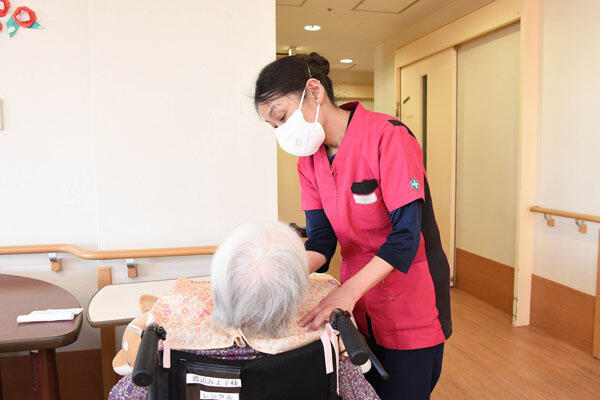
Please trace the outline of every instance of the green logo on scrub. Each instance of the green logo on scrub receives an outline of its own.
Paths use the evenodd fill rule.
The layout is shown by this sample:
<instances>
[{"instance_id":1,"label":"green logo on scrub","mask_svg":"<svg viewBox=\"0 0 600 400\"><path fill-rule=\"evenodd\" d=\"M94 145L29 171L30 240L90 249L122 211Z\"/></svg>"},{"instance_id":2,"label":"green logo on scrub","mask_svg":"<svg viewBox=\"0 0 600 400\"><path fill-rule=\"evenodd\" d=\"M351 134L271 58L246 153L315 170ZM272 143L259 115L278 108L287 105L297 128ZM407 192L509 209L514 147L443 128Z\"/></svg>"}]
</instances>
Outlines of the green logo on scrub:
<instances>
[{"instance_id":1,"label":"green logo on scrub","mask_svg":"<svg viewBox=\"0 0 600 400\"><path fill-rule=\"evenodd\" d=\"M417 179L415 178L413 178L410 182L411 186L414 190L418 190L420 189L420 185Z\"/></svg>"}]
</instances>

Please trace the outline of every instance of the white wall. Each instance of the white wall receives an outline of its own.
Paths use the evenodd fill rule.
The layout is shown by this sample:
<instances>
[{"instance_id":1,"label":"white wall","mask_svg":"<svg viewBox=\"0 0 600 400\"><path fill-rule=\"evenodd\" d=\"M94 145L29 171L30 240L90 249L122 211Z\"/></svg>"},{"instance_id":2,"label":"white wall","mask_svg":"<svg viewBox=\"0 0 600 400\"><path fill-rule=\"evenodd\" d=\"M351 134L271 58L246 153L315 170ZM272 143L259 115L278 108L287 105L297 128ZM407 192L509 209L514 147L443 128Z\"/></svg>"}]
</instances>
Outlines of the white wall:
<instances>
[{"instance_id":1,"label":"white wall","mask_svg":"<svg viewBox=\"0 0 600 400\"><path fill-rule=\"evenodd\" d=\"M519 109L519 55L520 41L519 24L515 24L461 45L458 50L457 129L456 247L512 267L515 263L515 248L517 193Z\"/></svg>"},{"instance_id":2,"label":"white wall","mask_svg":"<svg viewBox=\"0 0 600 400\"><path fill-rule=\"evenodd\" d=\"M269 20L273 12L271 1L252 2L226 1L213 2L206 9L206 3L194 1L169 2L148 11L148 1L130 1L125 12L121 1L91 1L91 43L93 121L97 146L99 237L101 247L178 245L219 242L234 225L247 218L276 218L275 178L275 137L265 123L260 121L250 100L258 70L273 58L274 29ZM131 21L131 15L143 15L138 19Z\"/></svg>"},{"instance_id":3,"label":"white wall","mask_svg":"<svg viewBox=\"0 0 600 400\"><path fill-rule=\"evenodd\" d=\"M581 0L574 4L559 0L543 0L542 8L542 99L540 129L537 160L536 201L540 206L577 212L600 215L600 168L598 122L600 79L598 75L600 68L600 27L597 22L597 17L600 13L600 2L593 0ZM588 233L584 235L578 232L577 227L572 220L557 218L555 228L548 228L540 215L536 220L535 241L534 273L589 294L595 294L598 236L599 224L588 224Z\"/></svg>"},{"instance_id":4,"label":"white wall","mask_svg":"<svg viewBox=\"0 0 600 400\"><path fill-rule=\"evenodd\" d=\"M94 141L89 114L89 81L90 77L87 34L87 3L63 1L60 6L47 6L43 0L35 0L28 3L38 13L39 22L46 28L42 30L21 29L10 40L5 28L0 34L0 47L2 54L0 73L0 96L3 100L4 128L0 133L0 242L17 244L40 243L56 240L95 244L97 232L94 155Z\"/></svg>"},{"instance_id":5,"label":"white wall","mask_svg":"<svg viewBox=\"0 0 600 400\"><path fill-rule=\"evenodd\" d=\"M224 1L209 3L181 0L164 3L137 0L128 2L92 0L85 2L32 0L27 4L35 10L44 30L20 30L11 40L4 31L0 35L3 62L0 77L0 97L4 102L5 131L0 131L0 183L4 189L0 198L0 245L64 242L100 249L218 244L233 227L246 220L273 220L277 218L276 172L276 149L272 130L258 118L251 101L253 83L261 67L275 57L275 4L267 0L248 2ZM57 283L73 293L84 306L96 289L96 263L65 257L62 273L50 273L46 255L0 257L0 273L18 273ZM210 257L138 260L141 279L207 274ZM86 324L78 342L65 349L98 348L98 334ZM113 281L127 281L123 261L101 262L113 266Z\"/></svg>"}]
</instances>

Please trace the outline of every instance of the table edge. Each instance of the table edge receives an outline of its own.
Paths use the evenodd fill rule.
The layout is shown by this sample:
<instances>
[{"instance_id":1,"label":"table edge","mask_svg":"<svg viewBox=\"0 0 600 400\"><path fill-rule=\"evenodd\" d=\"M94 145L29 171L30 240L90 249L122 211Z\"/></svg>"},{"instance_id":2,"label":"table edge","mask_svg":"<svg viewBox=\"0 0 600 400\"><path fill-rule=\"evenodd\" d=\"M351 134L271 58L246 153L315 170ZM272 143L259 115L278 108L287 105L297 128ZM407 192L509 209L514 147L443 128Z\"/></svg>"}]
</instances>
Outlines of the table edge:
<instances>
[{"instance_id":1,"label":"table edge","mask_svg":"<svg viewBox=\"0 0 600 400\"><path fill-rule=\"evenodd\" d=\"M83 318L82 314L78 314L76 318L77 322L77 326L71 331L63 335L42 337L44 338L15 340L3 342L0 342L0 353L36 350L54 349L66 346L75 342L78 338L81 330Z\"/></svg>"}]
</instances>

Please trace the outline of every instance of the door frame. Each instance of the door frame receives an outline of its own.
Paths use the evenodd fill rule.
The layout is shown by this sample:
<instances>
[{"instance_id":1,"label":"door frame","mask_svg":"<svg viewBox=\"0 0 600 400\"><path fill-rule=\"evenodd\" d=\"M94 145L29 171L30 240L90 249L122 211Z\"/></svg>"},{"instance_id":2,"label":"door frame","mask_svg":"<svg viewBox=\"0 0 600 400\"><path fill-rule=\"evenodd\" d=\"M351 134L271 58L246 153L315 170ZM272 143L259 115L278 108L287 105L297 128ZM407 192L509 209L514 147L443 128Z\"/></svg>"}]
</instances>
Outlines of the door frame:
<instances>
[{"instance_id":1,"label":"door frame","mask_svg":"<svg viewBox=\"0 0 600 400\"><path fill-rule=\"evenodd\" d=\"M528 210L535 200L535 175L540 103L541 79L540 73L541 57L540 43L541 29L541 0L496 0L400 48L395 50L395 105L400 103L400 69L437 53L457 46L517 22L520 22L520 89L518 151L518 182L514 287L512 323L516 326L528 325L530 321L531 283L533 260L533 245L534 217ZM453 129L456 138L456 117ZM456 164L456 147L453 156ZM456 171L454 171L454 182L456 182ZM453 101L456 103L456 92ZM456 80L454 84L456 90Z\"/></svg>"}]
</instances>

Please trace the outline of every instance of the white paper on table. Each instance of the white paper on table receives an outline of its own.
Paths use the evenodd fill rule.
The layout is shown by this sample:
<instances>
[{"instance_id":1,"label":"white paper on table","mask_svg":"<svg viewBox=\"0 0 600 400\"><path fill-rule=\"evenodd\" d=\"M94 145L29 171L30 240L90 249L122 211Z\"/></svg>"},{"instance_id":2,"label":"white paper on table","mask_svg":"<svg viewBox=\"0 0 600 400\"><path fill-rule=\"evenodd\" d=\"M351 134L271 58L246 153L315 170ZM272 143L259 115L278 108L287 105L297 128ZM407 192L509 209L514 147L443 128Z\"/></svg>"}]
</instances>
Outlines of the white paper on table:
<instances>
[{"instance_id":1,"label":"white paper on table","mask_svg":"<svg viewBox=\"0 0 600 400\"><path fill-rule=\"evenodd\" d=\"M25 315L19 315L17 318L17 323L43 322L60 321L73 320L77 314L79 314L82 310L82 308L76 308L72 309L57 309L39 310L33 311L29 314Z\"/></svg>"},{"instance_id":2,"label":"white paper on table","mask_svg":"<svg viewBox=\"0 0 600 400\"><path fill-rule=\"evenodd\" d=\"M77 315L82 312L83 308L71 308L69 309L55 309L39 310L33 311L29 314L44 313L58 311L68 311L72 312L76 315Z\"/></svg>"}]
</instances>

